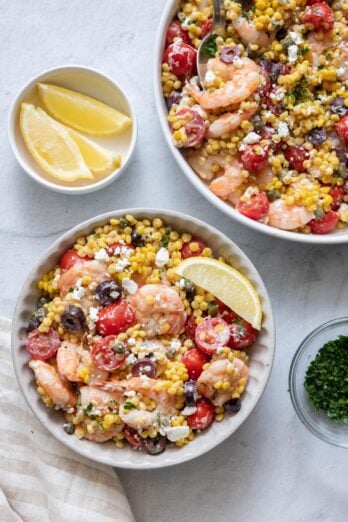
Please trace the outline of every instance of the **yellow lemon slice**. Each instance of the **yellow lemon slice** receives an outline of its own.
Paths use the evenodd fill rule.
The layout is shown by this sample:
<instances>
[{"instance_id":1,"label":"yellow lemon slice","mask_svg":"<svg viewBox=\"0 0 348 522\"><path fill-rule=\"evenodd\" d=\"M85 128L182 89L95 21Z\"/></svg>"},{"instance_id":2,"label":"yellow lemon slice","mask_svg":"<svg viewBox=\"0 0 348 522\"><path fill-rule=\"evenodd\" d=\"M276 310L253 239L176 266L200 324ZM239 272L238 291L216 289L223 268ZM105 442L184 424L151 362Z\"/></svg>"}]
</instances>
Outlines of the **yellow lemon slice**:
<instances>
[{"instance_id":1,"label":"yellow lemon slice","mask_svg":"<svg viewBox=\"0 0 348 522\"><path fill-rule=\"evenodd\" d=\"M117 134L130 126L131 122L130 118L113 108L95 99L75 91L50 84L38 83L38 90L41 100L50 114L59 121L72 128L96 136L105 136Z\"/></svg>"},{"instance_id":2,"label":"yellow lemon slice","mask_svg":"<svg viewBox=\"0 0 348 522\"><path fill-rule=\"evenodd\" d=\"M260 299L255 289L247 278L238 271L230 266L211 258L201 257L190 257L181 262L174 271L180 276L190 280L196 285L202 288L216 297L253 326L256 330L261 330L262 311Z\"/></svg>"},{"instance_id":3,"label":"yellow lemon slice","mask_svg":"<svg viewBox=\"0 0 348 522\"><path fill-rule=\"evenodd\" d=\"M108 174L121 166L121 155L112 152L89 139L76 131L67 127L64 127L68 132L70 136L77 145L86 164L92 172L94 174L104 175Z\"/></svg>"},{"instance_id":4,"label":"yellow lemon slice","mask_svg":"<svg viewBox=\"0 0 348 522\"><path fill-rule=\"evenodd\" d=\"M68 182L83 178L93 179L93 175L85 163L78 147L72 139L66 129L47 115L42 109L35 108L33 104L22 103L20 115L20 127L23 138L30 153L43 170L54 177Z\"/></svg>"}]
</instances>

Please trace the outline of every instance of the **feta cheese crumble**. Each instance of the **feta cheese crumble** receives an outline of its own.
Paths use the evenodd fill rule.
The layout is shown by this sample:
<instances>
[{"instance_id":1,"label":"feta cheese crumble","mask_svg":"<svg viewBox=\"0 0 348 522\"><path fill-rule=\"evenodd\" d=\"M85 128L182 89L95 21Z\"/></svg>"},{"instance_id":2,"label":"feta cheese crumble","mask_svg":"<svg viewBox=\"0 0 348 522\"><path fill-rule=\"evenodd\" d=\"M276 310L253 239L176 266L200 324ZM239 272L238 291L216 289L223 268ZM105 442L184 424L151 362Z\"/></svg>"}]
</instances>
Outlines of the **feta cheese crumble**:
<instances>
[{"instance_id":1,"label":"feta cheese crumble","mask_svg":"<svg viewBox=\"0 0 348 522\"><path fill-rule=\"evenodd\" d=\"M157 268L161 268L164 267L169 260L169 250L163 247L157 252L156 257L155 264Z\"/></svg>"},{"instance_id":2,"label":"feta cheese crumble","mask_svg":"<svg viewBox=\"0 0 348 522\"><path fill-rule=\"evenodd\" d=\"M73 299L79 301L84 297L86 292L84 287L82 285L82 279L78 279L76 283L76 286L71 294Z\"/></svg>"},{"instance_id":3,"label":"feta cheese crumble","mask_svg":"<svg viewBox=\"0 0 348 522\"><path fill-rule=\"evenodd\" d=\"M98 317L99 309L98 307L90 307L89 310L89 316L91 321L96 322L98 321Z\"/></svg>"},{"instance_id":4,"label":"feta cheese crumble","mask_svg":"<svg viewBox=\"0 0 348 522\"><path fill-rule=\"evenodd\" d=\"M189 427L187 426L179 426L175 427L171 427L165 428L166 435L168 439L172 442L176 442L181 439L188 437L189 433Z\"/></svg>"},{"instance_id":5,"label":"feta cheese crumble","mask_svg":"<svg viewBox=\"0 0 348 522\"><path fill-rule=\"evenodd\" d=\"M95 260L100 261L107 261L109 260L109 256L105 249L106 248L101 248L100 250L96 252L95 256Z\"/></svg>"},{"instance_id":6,"label":"feta cheese crumble","mask_svg":"<svg viewBox=\"0 0 348 522\"><path fill-rule=\"evenodd\" d=\"M289 35L294 43L295 44L301 44L303 41L300 35L297 33L293 31L291 31L290 30Z\"/></svg>"},{"instance_id":7,"label":"feta cheese crumble","mask_svg":"<svg viewBox=\"0 0 348 522\"><path fill-rule=\"evenodd\" d=\"M278 126L278 135L281 137L287 137L289 134L289 129L287 123L284 122L280 122Z\"/></svg>"},{"instance_id":8,"label":"feta cheese crumble","mask_svg":"<svg viewBox=\"0 0 348 522\"><path fill-rule=\"evenodd\" d=\"M120 258L117 262L115 266L115 271L118 272L122 272L126 267L130 265L128 259L124 258Z\"/></svg>"},{"instance_id":9,"label":"feta cheese crumble","mask_svg":"<svg viewBox=\"0 0 348 522\"><path fill-rule=\"evenodd\" d=\"M193 407L186 406L182 411L181 409L181 414L185 416L188 416L193 414L197 411L197 407L193 406Z\"/></svg>"},{"instance_id":10,"label":"feta cheese crumble","mask_svg":"<svg viewBox=\"0 0 348 522\"><path fill-rule=\"evenodd\" d=\"M290 63L294 63L297 61L298 55L298 46L296 45L290 45L288 49L288 58Z\"/></svg>"},{"instance_id":11,"label":"feta cheese crumble","mask_svg":"<svg viewBox=\"0 0 348 522\"><path fill-rule=\"evenodd\" d=\"M261 140L261 136L258 134L254 132L250 132L244 137L243 142L246 144L253 144L258 142Z\"/></svg>"},{"instance_id":12,"label":"feta cheese crumble","mask_svg":"<svg viewBox=\"0 0 348 522\"><path fill-rule=\"evenodd\" d=\"M129 294L133 295L137 292L138 288L138 286L136 282L131 279L127 278L123 278L122 281L122 286Z\"/></svg>"},{"instance_id":13,"label":"feta cheese crumble","mask_svg":"<svg viewBox=\"0 0 348 522\"><path fill-rule=\"evenodd\" d=\"M207 71L205 75L205 82L210 84L213 83L216 77L216 76L213 71Z\"/></svg>"}]
</instances>

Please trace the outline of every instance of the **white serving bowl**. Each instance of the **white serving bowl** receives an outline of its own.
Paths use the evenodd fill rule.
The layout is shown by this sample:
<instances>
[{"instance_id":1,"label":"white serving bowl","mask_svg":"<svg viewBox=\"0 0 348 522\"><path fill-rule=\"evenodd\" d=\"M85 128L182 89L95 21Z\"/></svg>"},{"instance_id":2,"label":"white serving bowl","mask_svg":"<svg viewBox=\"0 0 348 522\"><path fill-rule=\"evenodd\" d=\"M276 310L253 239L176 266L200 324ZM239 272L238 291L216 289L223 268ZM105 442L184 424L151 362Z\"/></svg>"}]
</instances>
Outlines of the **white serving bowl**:
<instances>
[{"instance_id":1,"label":"white serving bowl","mask_svg":"<svg viewBox=\"0 0 348 522\"><path fill-rule=\"evenodd\" d=\"M205 198L222 211L233 219L257 231L279 238L306 243L319 244L336 244L348 242L348 228L335 231L329 234L324 235L306 234L281 230L250 219L244 216L237 211L230 205L215 195L198 175L191 167L181 152L173 143L169 126L167 119L168 111L162 92L161 79L161 67L163 54L165 43L165 37L168 26L177 12L179 4L179 0L167 0L166 4L163 10L158 29L155 44L154 61L153 65L155 101L160 122L167 143L177 163L186 176Z\"/></svg>"},{"instance_id":2,"label":"white serving bowl","mask_svg":"<svg viewBox=\"0 0 348 522\"><path fill-rule=\"evenodd\" d=\"M270 300L260 275L245 254L229 239L213 227L192 217L177 212L145 209L126 209L100 215L82 223L63 235L49 247L34 266L22 287L17 303L13 320L12 335L12 355L14 367L18 382L29 405L37 417L54 437L78 453L95 461L118 467L134 469L153 469L177 464L194 458L213 448L237 430L254 409L266 386L271 370L274 355L275 333ZM215 423L203 433L197 436L195 440L182 448L168 447L164 453L154 456L132 450L129 446L119 450L111 442L98 444L85 440L79 440L73 436L66 434L62 428L63 420L62 413L48 408L42 403L37 392L33 372L28 366L29 357L26 348L26 330L28 319L35 308L39 293L36 282L56 264L65 250L72 247L76 238L88 234L97 226L103 225L112 217L119 217L130 213L137 217L159 217L174 228L201 237L204 242L211 247L216 255L225 257L252 282L260 296L264 314L262 330L250 351L250 378L242 400L242 408L237 415L227 415L223 422Z\"/></svg>"},{"instance_id":3,"label":"white serving bowl","mask_svg":"<svg viewBox=\"0 0 348 522\"><path fill-rule=\"evenodd\" d=\"M20 89L14 100L10 109L8 123L8 134L11 147L17 160L26 173L43 186L54 191L69 194L82 194L92 192L103 188L121 176L125 170L133 154L137 136L137 123L135 113L132 105L124 90L112 79L106 75L92 68L78 65L66 65L47 70L34 77ZM84 179L78 180L69 185L47 174L35 161L28 150L21 133L19 123L20 104L25 101L36 105L40 105L44 108L38 96L36 86L37 82L47 82L77 91L97 99L126 114L132 119L132 126L117 135L109 137L97 137L85 135L90 139L111 150L120 154L122 158L122 166L107 175L99 178L96 182Z\"/></svg>"}]
</instances>

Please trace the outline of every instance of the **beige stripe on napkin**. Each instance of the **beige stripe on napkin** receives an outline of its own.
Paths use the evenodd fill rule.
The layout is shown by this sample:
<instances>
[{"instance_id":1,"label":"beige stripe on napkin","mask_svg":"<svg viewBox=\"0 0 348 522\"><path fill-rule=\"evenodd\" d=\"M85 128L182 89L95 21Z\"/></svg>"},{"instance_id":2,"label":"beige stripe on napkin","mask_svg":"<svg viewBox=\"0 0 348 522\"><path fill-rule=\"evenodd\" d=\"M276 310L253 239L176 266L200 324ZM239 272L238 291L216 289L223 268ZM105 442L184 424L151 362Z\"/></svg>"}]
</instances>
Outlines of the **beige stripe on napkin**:
<instances>
[{"instance_id":1,"label":"beige stripe on napkin","mask_svg":"<svg viewBox=\"0 0 348 522\"><path fill-rule=\"evenodd\" d=\"M10 357L10 321L0 317L0 416L1 420L0 439L0 522L60 522L64 521L103 522L135 522L122 487L112 468L94 463L75 454L57 441L39 424L22 397L15 378Z\"/></svg>"}]
</instances>

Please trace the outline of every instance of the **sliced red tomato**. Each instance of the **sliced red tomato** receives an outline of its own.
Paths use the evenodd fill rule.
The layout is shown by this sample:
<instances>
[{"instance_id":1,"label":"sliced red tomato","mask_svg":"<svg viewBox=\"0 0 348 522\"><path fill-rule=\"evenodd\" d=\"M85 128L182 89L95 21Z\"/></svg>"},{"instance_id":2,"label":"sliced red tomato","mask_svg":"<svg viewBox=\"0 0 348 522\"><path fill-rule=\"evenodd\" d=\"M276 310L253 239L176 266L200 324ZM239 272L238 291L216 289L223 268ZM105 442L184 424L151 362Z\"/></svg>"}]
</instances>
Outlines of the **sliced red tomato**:
<instances>
[{"instance_id":1,"label":"sliced red tomato","mask_svg":"<svg viewBox=\"0 0 348 522\"><path fill-rule=\"evenodd\" d=\"M321 30L325 32L331 31L333 29L335 20L333 11L326 3L321 1L322 2L317 2L307 6L302 16L302 22L306 24L311 24L315 30Z\"/></svg>"},{"instance_id":2,"label":"sliced red tomato","mask_svg":"<svg viewBox=\"0 0 348 522\"><path fill-rule=\"evenodd\" d=\"M256 339L257 334L257 330L252 327L250 323L239 317L239 318L230 325L230 337L229 346L233 349L242 349L247 347L254 343Z\"/></svg>"},{"instance_id":3,"label":"sliced red tomato","mask_svg":"<svg viewBox=\"0 0 348 522\"><path fill-rule=\"evenodd\" d=\"M237 205L237 210L242 214L254 220L259 220L263 218L267 215L269 210L270 204L265 192L260 192L260 193L252 195L248 201L244 202L240 201Z\"/></svg>"},{"instance_id":4,"label":"sliced red tomato","mask_svg":"<svg viewBox=\"0 0 348 522\"><path fill-rule=\"evenodd\" d=\"M320 219L315 219L311 220L308 224L310 226L312 233L317 234L324 234L328 233L334 229L339 221L339 217L337 213L331 210L324 214L324 216Z\"/></svg>"},{"instance_id":5,"label":"sliced red tomato","mask_svg":"<svg viewBox=\"0 0 348 522\"><path fill-rule=\"evenodd\" d=\"M192 238L190 242L184 244L181 251L182 258L185 259L190 257L201 256L206 246L198 237L194 236L192 236ZM193 244L194 244L194 246L192 250L191 247ZM198 245L198 249L196 249L196 245Z\"/></svg>"},{"instance_id":6,"label":"sliced red tomato","mask_svg":"<svg viewBox=\"0 0 348 522\"><path fill-rule=\"evenodd\" d=\"M61 258L59 262L59 264L60 268L64 271L68 270L76 264L92 260L88 257L81 257L74 248L66 251Z\"/></svg>"},{"instance_id":7,"label":"sliced red tomato","mask_svg":"<svg viewBox=\"0 0 348 522\"><path fill-rule=\"evenodd\" d=\"M163 58L163 62L168 64L171 72L180 78L191 75L195 72L196 66L196 55L197 51L192 46L182 42L172 42L167 48L164 54Z\"/></svg>"},{"instance_id":8,"label":"sliced red tomato","mask_svg":"<svg viewBox=\"0 0 348 522\"><path fill-rule=\"evenodd\" d=\"M181 38L183 42L189 44L191 41L187 31L183 29L179 20L173 20L169 26L167 31L166 38L166 47L168 47L173 42L175 38Z\"/></svg>"},{"instance_id":9,"label":"sliced red tomato","mask_svg":"<svg viewBox=\"0 0 348 522\"><path fill-rule=\"evenodd\" d=\"M36 329L28 333L27 340L27 350L33 359L41 360L43 361L48 359L55 355L61 344L58 334L55 329L50 329L47 333L43 333Z\"/></svg>"},{"instance_id":10,"label":"sliced red tomato","mask_svg":"<svg viewBox=\"0 0 348 522\"><path fill-rule=\"evenodd\" d=\"M197 410L194 414L187 416L187 421L189 426L194 429L201 430L205 429L211 425L214 420L215 416L215 409L213 405L209 400L205 398L197 399L196 406Z\"/></svg>"},{"instance_id":11,"label":"sliced red tomato","mask_svg":"<svg viewBox=\"0 0 348 522\"><path fill-rule=\"evenodd\" d=\"M207 34L211 32L213 23L213 20L211 19L209 19L203 23L201 28L202 32L201 35L201 39L203 39Z\"/></svg>"},{"instance_id":12,"label":"sliced red tomato","mask_svg":"<svg viewBox=\"0 0 348 522\"><path fill-rule=\"evenodd\" d=\"M139 449L142 448L142 438L136 430L126 425L124 429L124 431L125 437L128 443L135 448Z\"/></svg>"},{"instance_id":13,"label":"sliced red tomato","mask_svg":"<svg viewBox=\"0 0 348 522\"><path fill-rule=\"evenodd\" d=\"M184 147L193 147L200 144L203 140L205 135L206 129L204 120L202 116L195 110L187 108L184 108L177 111L176 115L184 118L185 122L185 130L188 140L185 144L181 145Z\"/></svg>"},{"instance_id":14,"label":"sliced red tomato","mask_svg":"<svg viewBox=\"0 0 348 522\"><path fill-rule=\"evenodd\" d=\"M103 370L111 372L121 366L124 361L126 357L126 353L120 354L113 348L113 344L116 339L115 335L109 335L98 342L94 344L91 350L91 357L93 362L95 366Z\"/></svg>"},{"instance_id":15,"label":"sliced red tomato","mask_svg":"<svg viewBox=\"0 0 348 522\"><path fill-rule=\"evenodd\" d=\"M341 138L344 143L348 143L348 114L344 116L336 123L335 128L336 132L340 138Z\"/></svg>"},{"instance_id":16,"label":"sliced red tomato","mask_svg":"<svg viewBox=\"0 0 348 522\"><path fill-rule=\"evenodd\" d=\"M185 325L185 333L188 338L194 341L195 339L195 334L197 326L196 322L195 321L195 317L193 314L188 317L188 318Z\"/></svg>"},{"instance_id":17,"label":"sliced red tomato","mask_svg":"<svg viewBox=\"0 0 348 522\"><path fill-rule=\"evenodd\" d=\"M132 307L126 300L122 300L105 307L99 311L97 325L96 323L97 332L103 336L116 335L127 330L130 327L135 324L135 315Z\"/></svg>"},{"instance_id":18,"label":"sliced red tomato","mask_svg":"<svg viewBox=\"0 0 348 522\"><path fill-rule=\"evenodd\" d=\"M203 365L209 361L208 355L197 348L192 348L187 352L183 355L182 360L183 363L188 370L189 378L193 380L197 380L203 370Z\"/></svg>"},{"instance_id":19,"label":"sliced red tomato","mask_svg":"<svg viewBox=\"0 0 348 522\"><path fill-rule=\"evenodd\" d=\"M339 208L343 200L344 194L344 188L341 186L335 186L330 189L329 194L333 199L333 201L331 205L331 209L335 211L337 211Z\"/></svg>"},{"instance_id":20,"label":"sliced red tomato","mask_svg":"<svg viewBox=\"0 0 348 522\"><path fill-rule=\"evenodd\" d=\"M248 172L256 174L262 170L266 166L268 162L269 151L268 147L263 147L257 144L258 145L249 145L246 150L241 152L240 157L243 166Z\"/></svg>"},{"instance_id":21,"label":"sliced red tomato","mask_svg":"<svg viewBox=\"0 0 348 522\"><path fill-rule=\"evenodd\" d=\"M308 158L308 153L304 147L298 146L288 146L284 152L285 157L289 163L291 168L294 169L300 173L304 172L303 162Z\"/></svg>"},{"instance_id":22,"label":"sliced red tomato","mask_svg":"<svg viewBox=\"0 0 348 522\"><path fill-rule=\"evenodd\" d=\"M226 321L219 317L213 318L204 318L204 321L197 326L195 334L195 341L198 348L210 355L216 353L218 348L221 348L228 345L230 334L229 326Z\"/></svg>"}]
</instances>

